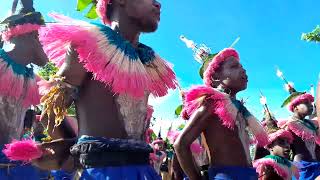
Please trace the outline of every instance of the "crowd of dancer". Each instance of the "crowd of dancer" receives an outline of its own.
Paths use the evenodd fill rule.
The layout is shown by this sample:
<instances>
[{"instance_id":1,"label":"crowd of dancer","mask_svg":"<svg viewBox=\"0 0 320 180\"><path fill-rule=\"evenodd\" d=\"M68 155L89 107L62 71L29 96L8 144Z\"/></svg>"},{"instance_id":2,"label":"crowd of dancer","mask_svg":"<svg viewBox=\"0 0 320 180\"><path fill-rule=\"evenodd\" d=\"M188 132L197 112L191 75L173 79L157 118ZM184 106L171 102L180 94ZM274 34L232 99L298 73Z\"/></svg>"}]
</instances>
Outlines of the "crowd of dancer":
<instances>
[{"instance_id":1,"label":"crowd of dancer","mask_svg":"<svg viewBox=\"0 0 320 180\"><path fill-rule=\"evenodd\" d=\"M196 47L191 43L192 48L197 50L197 56L203 63L203 85L195 86L187 90L181 90L175 75L169 64L148 46L139 42L140 33L151 33L156 31L160 20L161 4L154 0L78 0L78 11L92 5L89 17L99 17L104 24L95 24L78 20L59 14L49 14L56 21L47 24L41 14L34 9L33 0L20 0L21 10L16 14L17 0L13 0L12 14L1 22L3 29L1 33L2 44L5 48L0 48L0 150L0 180L77 179L119 180L188 179L194 180L203 179L249 180L260 179L303 179L312 180L320 176L320 140L318 116L320 103L311 93L297 91L284 77L281 71L277 72L288 87L289 96L284 103L292 113L290 118L280 120L275 117L268 107L264 95L261 99L265 117L261 120L256 119L245 106L245 102L237 99L237 94L247 88L248 76L241 63L239 53L234 48L226 48L215 54L210 54L206 48ZM151 127L153 107L148 104L149 96L161 97L167 95L169 89L180 89L183 103L181 117L187 122L178 127L171 126L165 138L160 131L156 136ZM49 61L57 67L57 72L48 79L41 77L34 73L33 64L43 68ZM69 114L70 107L75 110L75 117Z\"/></svg>"}]
</instances>

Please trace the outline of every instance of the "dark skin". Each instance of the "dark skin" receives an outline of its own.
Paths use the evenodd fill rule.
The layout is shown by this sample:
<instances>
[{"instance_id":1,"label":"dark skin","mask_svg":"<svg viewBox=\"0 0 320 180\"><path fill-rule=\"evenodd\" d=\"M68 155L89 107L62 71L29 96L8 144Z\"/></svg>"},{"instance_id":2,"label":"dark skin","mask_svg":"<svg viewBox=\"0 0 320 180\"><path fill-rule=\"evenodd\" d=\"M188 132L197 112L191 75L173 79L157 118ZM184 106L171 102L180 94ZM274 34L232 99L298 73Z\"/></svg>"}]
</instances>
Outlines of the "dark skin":
<instances>
[{"instance_id":1,"label":"dark skin","mask_svg":"<svg viewBox=\"0 0 320 180\"><path fill-rule=\"evenodd\" d=\"M256 160L264 157L270 154L268 150L263 147L256 146L258 147L255 148L254 159L255 160ZM268 128L277 127L277 125L276 121L273 120L269 114L267 114L267 115L262 121L266 123L266 125Z\"/></svg>"},{"instance_id":2,"label":"dark skin","mask_svg":"<svg viewBox=\"0 0 320 180\"><path fill-rule=\"evenodd\" d=\"M290 154L290 144L288 140L284 138L279 138L277 139L270 145L268 147L271 155L278 156L288 159Z\"/></svg>"},{"instance_id":3,"label":"dark skin","mask_svg":"<svg viewBox=\"0 0 320 180\"><path fill-rule=\"evenodd\" d=\"M7 53L10 58L17 63L24 66L31 63L41 66L43 66L47 63L48 59L46 55L43 50L42 46L39 41L37 31L33 32L14 37L10 39L10 43L11 43L15 45L13 49ZM6 144L12 141L12 139L8 137L10 129L10 128L7 123L3 123L0 125L0 129L3 134L0 138L0 142L4 144ZM18 138L21 134L21 132L16 131L16 138ZM12 135L14 134L9 134Z\"/></svg>"},{"instance_id":4,"label":"dark skin","mask_svg":"<svg viewBox=\"0 0 320 180\"><path fill-rule=\"evenodd\" d=\"M255 160L260 159L270 154L268 150L267 150L263 147L256 147L254 157L253 159Z\"/></svg>"},{"instance_id":5,"label":"dark skin","mask_svg":"<svg viewBox=\"0 0 320 180\"><path fill-rule=\"evenodd\" d=\"M78 56L71 46L66 61L62 68L58 73L60 75L66 77L66 82L74 86L80 87L79 92L79 98L74 101L76 108L79 129L78 136L87 135L96 137L115 138L119 138L124 139L128 138L124 125L123 119L120 113L119 106L116 100L117 96L104 84L98 81L92 79L92 75L85 70L82 64L78 62ZM138 45L139 37L142 32L153 32L157 29L160 16L160 5L157 1L149 0L112 0L112 9L111 20L118 22L114 29L135 47ZM51 146L52 150L59 152L65 150L61 139L61 145ZM47 163L49 168L51 160L55 162L55 158L60 161L61 157L53 157ZM56 133L54 138L65 138L62 133ZM54 128L56 132L63 132L64 130L59 127ZM50 126L50 129L53 130L53 122ZM47 165L42 164L42 168Z\"/></svg>"},{"instance_id":6,"label":"dark skin","mask_svg":"<svg viewBox=\"0 0 320 180\"><path fill-rule=\"evenodd\" d=\"M174 155L172 161L172 171L171 180L182 180L183 178L183 170L182 170L178 160L175 154Z\"/></svg>"},{"instance_id":7,"label":"dark skin","mask_svg":"<svg viewBox=\"0 0 320 180\"><path fill-rule=\"evenodd\" d=\"M38 37L38 32L35 31L33 32L14 37L10 40L10 43L14 44L14 48L11 51L7 52L10 57L17 63L22 65L26 65L31 63L35 64L39 66L43 66L48 62L48 58L44 52L41 44Z\"/></svg>"},{"instance_id":8,"label":"dark skin","mask_svg":"<svg viewBox=\"0 0 320 180\"><path fill-rule=\"evenodd\" d=\"M262 176L261 174L261 179L264 180L282 180L284 179L275 172L273 167L269 166L265 166L263 169L264 174Z\"/></svg>"},{"instance_id":9,"label":"dark skin","mask_svg":"<svg viewBox=\"0 0 320 180\"><path fill-rule=\"evenodd\" d=\"M299 137L293 133L292 133L294 136L294 140L292 144L292 149L294 156L294 161L298 161L296 162L302 161L306 161L310 162L315 161L319 161L319 147L320 146L316 145L316 153L317 159L313 159L312 156L308 150L306 146L304 141ZM291 121L295 121L299 119L305 119L305 117L311 115L313 110L313 106L311 102L304 102L294 107L294 111L293 118L289 121L286 123L290 123Z\"/></svg>"},{"instance_id":10,"label":"dark skin","mask_svg":"<svg viewBox=\"0 0 320 180\"><path fill-rule=\"evenodd\" d=\"M283 138L278 138L270 145L268 147L271 155L278 156L289 159L290 148L290 144L287 139ZM264 174L261 176L262 180L281 180L284 179L275 172L273 167L269 166L266 166L262 169L264 169Z\"/></svg>"},{"instance_id":11,"label":"dark skin","mask_svg":"<svg viewBox=\"0 0 320 180\"><path fill-rule=\"evenodd\" d=\"M176 141L174 145L178 159L182 168L188 177L192 180L196 180L201 179L200 171L194 163L191 152L189 148L193 141L203 133L205 141L208 147L208 151L211 158L210 166L235 166L248 167L252 166L247 161L246 154L240 139L238 136L238 130L236 126L234 130L228 129L222 125L218 117L211 114L208 110L211 103L207 102L202 105L191 117L188 122L188 123ZM230 91L231 98L235 98L236 94L240 91L246 89L247 85L247 75L241 64L234 57L230 57L225 60L220 69L217 73L216 77L212 77L220 82L219 86L225 89L229 89Z\"/></svg>"}]
</instances>

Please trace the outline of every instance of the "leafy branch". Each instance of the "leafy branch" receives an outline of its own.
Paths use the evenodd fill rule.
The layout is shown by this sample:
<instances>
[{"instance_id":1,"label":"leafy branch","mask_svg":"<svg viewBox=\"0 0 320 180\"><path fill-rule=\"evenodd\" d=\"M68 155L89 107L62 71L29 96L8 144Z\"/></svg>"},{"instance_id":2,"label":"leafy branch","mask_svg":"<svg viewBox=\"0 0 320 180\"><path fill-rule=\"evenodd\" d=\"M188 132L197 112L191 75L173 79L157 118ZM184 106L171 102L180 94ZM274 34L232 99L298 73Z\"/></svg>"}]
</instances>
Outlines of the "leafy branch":
<instances>
[{"instance_id":1,"label":"leafy branch","mask_svg":"<svg viewBox=\"0 0 320 180\"><path fill-rule=\"evenodd\" d=\"M320 41L320 27L319 25L311 32L307 33L303 33L302 36L302 40L304 40L310 42L314 42L319 43Z\"/></svg>"}]
</instances>

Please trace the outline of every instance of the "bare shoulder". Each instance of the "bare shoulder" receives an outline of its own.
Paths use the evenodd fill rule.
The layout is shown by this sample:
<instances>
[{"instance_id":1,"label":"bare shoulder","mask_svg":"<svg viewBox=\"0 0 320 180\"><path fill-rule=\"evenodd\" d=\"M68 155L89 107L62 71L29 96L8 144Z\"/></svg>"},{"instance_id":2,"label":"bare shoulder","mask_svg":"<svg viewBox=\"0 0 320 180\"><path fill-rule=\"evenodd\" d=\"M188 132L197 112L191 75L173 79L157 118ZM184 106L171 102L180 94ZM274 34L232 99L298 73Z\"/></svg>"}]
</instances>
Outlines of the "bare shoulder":
<instances>
[{"instance_id":1,"label":"bare shoulder","mask_svg":"<svg viewBox=\"0 0 320 180\"><path fill-rule=\"evenodd\" d=\"M210 112L207 104L204 104L201 106L193 113L188 122L190 122L187 124L197 124L201 126L204 125L206 125L208 120L212 116L211 112Z\"/></svg>"},{"instance_id":2,"label":"bare shoulder","mask_svg":"<svg viewBox=\"0 0 320 180\"><path fill-rule=\"evenodd\" d=\"M190 139L190 143L192 143L201 133L205 131L207 126L209 122L208 120L211 119L211 114L208 110L207 106L206 105L202 105L193 113L187 123L187 124L183 130L182 135L183 136L188 136L187 140L188 139Z\"/></svg>"},{"instance_id":3,"label":"bare shoulder","mask_svg":"<svg viewBox=\"0 0 320 180\"><path fill-rule=\"evenodd\" d=\"M79 62L78 54L74 48L73 47L69 47L69 48L66 55L66 59L62 66L61 67L58 73L59 76L62 76L66 78L66 82L71 84L72 85L76 86L80 86L85 78L87 74L87 72L83 66L83 64Z\"/></svg>"}]
</instances>

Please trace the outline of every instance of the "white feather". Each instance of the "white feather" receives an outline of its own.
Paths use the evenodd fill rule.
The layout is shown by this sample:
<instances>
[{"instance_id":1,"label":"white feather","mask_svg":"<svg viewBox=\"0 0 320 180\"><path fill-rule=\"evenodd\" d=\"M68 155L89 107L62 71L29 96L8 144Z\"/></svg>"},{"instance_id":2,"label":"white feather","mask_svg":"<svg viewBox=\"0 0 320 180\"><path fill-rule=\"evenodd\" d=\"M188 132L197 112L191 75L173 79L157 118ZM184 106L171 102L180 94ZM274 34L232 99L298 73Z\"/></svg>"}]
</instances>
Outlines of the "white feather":
<instances>
[{"instance_id":1,"label":"white feather","mask_svg":"<svg viewBox=\"0 0 320 180\"><path fill-rule=\"evenodd\" d=\"M267 100L265 96L261 96L260 98L260 102L262 105L266 105L267 104Z\"/></svg>"},{"instance_id":2,"label":"white feather","mask_svg":"<svg viewBox=\"0 0 320 180\"><path fill-rule=\"evenodd\" d=\"M279 78L283 79L283 73L284 72L280 71L281 70L277 68L277 72L276 73Z\"/></svg>"}]
</instances>

